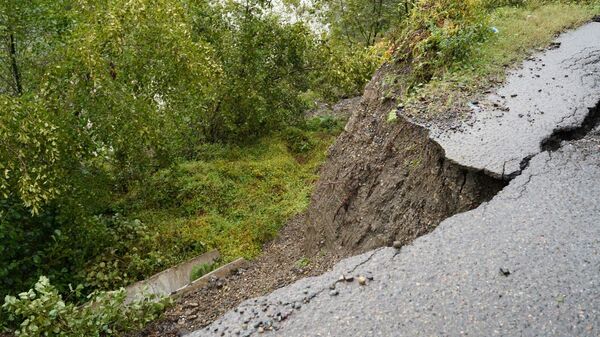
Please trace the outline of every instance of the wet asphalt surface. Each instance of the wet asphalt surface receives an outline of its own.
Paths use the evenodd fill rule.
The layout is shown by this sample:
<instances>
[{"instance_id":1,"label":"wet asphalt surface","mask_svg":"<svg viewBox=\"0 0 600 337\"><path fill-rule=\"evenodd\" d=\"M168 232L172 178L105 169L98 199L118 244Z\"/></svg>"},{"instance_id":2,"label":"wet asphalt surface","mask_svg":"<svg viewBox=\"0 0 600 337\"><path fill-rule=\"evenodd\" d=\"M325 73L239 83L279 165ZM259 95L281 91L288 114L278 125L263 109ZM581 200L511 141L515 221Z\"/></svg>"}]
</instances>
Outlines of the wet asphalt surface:
<instances>
[{"instance_id":1,"label":"wet asphalt surface","mask_svg":"<svg viewBox=\"0 0 600 337\"><path fill-rule=\"evenodd\" d=\"M501 100L501 109L482 107L477 117L445 131L435 130L431 136L443 146L448 157L462 165L484 170L498 177L514 177L504 189L490 201L473 210L448 218L433 232L400 249L382 248L344 260L327 273L317 277L302 279L267 296L247 301L206 328L192 333L187 336L248 336L252 335L291 336L600 336L600 131L597 126L585 134L565 138L579 138L561 143L550 151L542 151L544 141L561 129L575 129L585 122L594 122L586 118L600 99L600 24L592 23L561 36L554 48L534 57L510 77L506 85L488 97L488 101Z\"/></svg>"},{"instance_id":2,"label":"wet asphalt surface","mask_svg":"<svg viewBox=\"0 0 600 337\"><path fill-rule=\"evenodd\" d=\"M431 126L431 137L445 149L447 158L462 165L485 171L495 177L509 177L518 174L521 165L525 159L539 152L542 144L556 129L577 126L582 123L590 108L600 101L600 23L592 22L576 30L563 34L545 52L535 55L524 62L520 69L510 74L505 84L479 102L472 102L471 107L474 112L469 120L457 122L452 125Z\"/></svg>"}]
</instances>

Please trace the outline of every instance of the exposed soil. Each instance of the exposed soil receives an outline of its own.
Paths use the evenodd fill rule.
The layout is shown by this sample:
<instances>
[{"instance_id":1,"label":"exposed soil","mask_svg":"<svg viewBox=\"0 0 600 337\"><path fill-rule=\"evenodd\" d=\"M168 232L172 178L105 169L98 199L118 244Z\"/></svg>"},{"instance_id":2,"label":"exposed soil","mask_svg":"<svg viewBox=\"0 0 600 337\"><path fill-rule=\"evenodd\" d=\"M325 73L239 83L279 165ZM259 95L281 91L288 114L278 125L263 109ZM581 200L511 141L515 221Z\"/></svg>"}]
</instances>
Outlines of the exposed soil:
<instances>
[{"instance_id":1,"label":"exposed soil","mask_svg":"<svg viewBox=\"0 0 600 337\"><path fill-rule=\"evenodd\" d=\"M263 252L258 258L251 262L247 268L227 278L215 280L205 287L190 293L178 299L173 307L167 310L163 318L153 323L142 331L131 336L159 336L164 337L179 336L206 326L226 312L232 309L245 300L268 294L274 290L290 284L301 278L319 275L333 266L341 258L331 254L325 253L307 256L303 253L304 223L304 216L300 215L290 220L282 230L277 238L265 246ZM303 263L299 262L304 258Z\"/></svg>"},{"instance_id":2,"label":"exposed soil","mask_svg":"<svg viewBox=\"0 0 600 337\"><path fill-rule=\"evenodd\" d=\"M389 78L402 77L402 70L392 65L386 65L380 69L366 89L360 106L351 117L343 134L338 137L322 170L307 213L307 230L306 251L315 252L324 250L337 255L352 255L382 246L391 245L395 240L405 245L418 237L431 231L443 220L452 215L472 209L492 197L505 186L505 182L490 177L483 173L457 165L445 159L444 151L439 145L429 139L427 130L404 119L399 108L389 93ZM387 121L390 114L397 116L396 121Z\"/></svg>"}]
</instances>

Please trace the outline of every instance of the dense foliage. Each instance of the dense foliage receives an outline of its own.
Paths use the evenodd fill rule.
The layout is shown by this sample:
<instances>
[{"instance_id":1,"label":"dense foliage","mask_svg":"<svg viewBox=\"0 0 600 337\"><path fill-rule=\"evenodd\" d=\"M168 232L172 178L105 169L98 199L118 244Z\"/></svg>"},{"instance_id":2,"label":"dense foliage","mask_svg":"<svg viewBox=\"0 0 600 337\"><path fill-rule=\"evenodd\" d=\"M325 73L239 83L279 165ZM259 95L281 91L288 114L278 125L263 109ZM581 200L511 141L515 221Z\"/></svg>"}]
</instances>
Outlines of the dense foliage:
<instances>
[{"instance_id":1,"label":"dense foliage","mask_svg":"<svg viewBox=\"0 0 600 337\"><path fill-rule=\"evenodd\" d=\"M169 299L159 299L149 296L142 300L127 305L125 304L126 296L124 289L108 292L95 292L86 297L89 301L84 305L79 307L64 300L57 290L51 285L46 277L41 277L32 290L18 294L18 297L7 296L2 307L9 313L7 321L18 323L19 327L15 332L16 336L28 337L47 336L51 337L90 336L118 336L125 332L135 329L139 329L149 322L155 319L169 303ZM72 293L79 291L75 289Z\"/></svg>"},{"instance_id":2,"label":"dense foliage","mask_svg":"<svg viewBox=\"0 0 600 337\"><path fill-rule=\"evenodd\" d=\"M202 251L202 244L183 242L177 236L162 246L174 246L170 251L153 252L154 241L168 241L155 235L155 231L118 214L120 207L113 200L148 180L155 172L196 156L196 149L207 143L247 143L292 125L301 125L309 91L317 94L311 99L328 99L358 93L377 63L378 55L372 51L351 50L314 33L301 22L285 23L268 10L269 4L263 1L227 2L163 0L60 0L11 0L0 3L0 60L0 228L0 295L29 288L40 275L47 275L63 292L69 282L84 282L86 289L106 289L131 282L173 262L166 254L179 256L187 251Z\"/></svg>"},{"instance_id":3,"label":"dense foliage","mask_svg":"<svg viewBox=\"0 0 600 337\"><path fill-rule=\"evenodd\" d=\"M412 76L421 81L427 81L437 74L467 57L471 51L491 33L484 13L481 9L479 0L462 1L444 0L420 0L415 5L406 24L400 34L398 56L402 59L410 61L412 68Z\"/></svg>"},{"instance_id":4,"label":"dense foliage","mask_svg":"<svg viewBox=\"0 0 600 337\"><path fill-rule=\"evenodd\" d=\"M316 2L319 6L326 8L325 12L326 22L330 24L331 34L339 40L349 44L373 45L384 35L389 28L400 23L405 20L410 13L416 0L320 0Z\"/></svg>"}]
</instances>

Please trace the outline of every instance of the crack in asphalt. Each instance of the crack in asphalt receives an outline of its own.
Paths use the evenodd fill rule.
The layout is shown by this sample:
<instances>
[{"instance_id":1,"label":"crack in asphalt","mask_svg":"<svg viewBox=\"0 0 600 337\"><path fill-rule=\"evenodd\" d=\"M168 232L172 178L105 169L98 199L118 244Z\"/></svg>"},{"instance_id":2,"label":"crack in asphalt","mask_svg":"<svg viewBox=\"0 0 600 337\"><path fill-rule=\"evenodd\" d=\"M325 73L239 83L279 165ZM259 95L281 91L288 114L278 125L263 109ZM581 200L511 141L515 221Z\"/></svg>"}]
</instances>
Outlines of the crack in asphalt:
<instances>
[{"instance_id":1,"label":"crack in asphalt","mask_svg":"<svg viewBox=\"0 0 600 337\"><path fill-rule=\"evenodd\" d=\"M512 174L507 176L504 173L506 163L512 161L513 159L504 162L502 175L503 179L510 181L521 175L524 170L528 167L532 158L546 152L550 153L557 151L561 148L564 141L573 141L582 139L596 128L600 123L600 102L598 102L596 106L589 109L588 113L580 125L576 126L558 127L545 139L541 142L540 147L541 151L537 153L529 155L522 159L519 165L520 169ZM572 114L562 117L560 121L556 124L559 126L567 119L575 116L577 112L576 109Z\"/></svg>"}]
</instances>

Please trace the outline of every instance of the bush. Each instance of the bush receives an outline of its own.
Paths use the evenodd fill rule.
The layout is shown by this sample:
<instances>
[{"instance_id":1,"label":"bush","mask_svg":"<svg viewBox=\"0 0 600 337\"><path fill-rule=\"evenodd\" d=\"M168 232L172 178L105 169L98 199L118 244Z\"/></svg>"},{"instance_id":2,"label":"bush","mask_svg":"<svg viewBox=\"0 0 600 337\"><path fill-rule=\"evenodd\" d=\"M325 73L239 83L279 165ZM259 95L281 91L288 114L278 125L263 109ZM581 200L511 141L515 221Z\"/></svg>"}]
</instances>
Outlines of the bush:
<instances>
[{"instance_id":1,"label":"bush","mask_svg":"<svg viewBox=\"0 0 600 337\"><path fill-rule=\"evenodd\" d=\"M308 152L313 149L315 145L311 138L302 130L298 128L294 127L288 127L285 131L283 136L287 143L287 146L290 151L295 154L300 154Z\"/></svg>"},{"instance_id":2,"label":"bush","mask_svg":"<svg viewBox=\"0 0 600 337\"><path fill-rule=\"evenodd\" d=\"M310 82L312 90L318 93L325 101L334 102L344 97L352 97L361 94L366 84L371 78L375 70L385 61L386 57L383 44L369 47L353 46L349 46L342 42L334 40L328 40L323 42L312 50L311 62L318 71L314 71L309 74Z\"/></svg>"},{"instance_id":3,"label":"bush","mask_svg":"<svg viewBox=\"0 0 600 337\"><path fill-rule=\"evenodd\" d=\"M441 0L420 0L416 4L400 34L399 44L400 48L397 52L397 56L402 60L410 62L413 68L413 78L415 83L426 82L435 76L440 75L449 68L466 59L478 44L484 41L491 32L487 24L488 20L484 10L479 1L474 0L468 1Z\"/></svg>"},{"instance_id":4,"label":"bush","mask_svg":"<svg viewBox=\"0 0 600 337\"><path fill-rule=\"evenodd\" d=\"M331 115L325 115L323 116L318 116L310 119L306 121L306 125L305 128L310 131L318 131L333 132L337 132L342 130L344 126L342 119L336 117Z\"/></svg>"},{"instance_id":5,"label":"bush","mask_svg":"<svg viewBox=\"0 0 600 337\"><path fill-rule=\"evenodd\" d=\"M110 290L126 286L164 269L178 262L189 255L201 253L207 251L201 241L187 240L177 235L172 235L168 237L161 236L157 231L150 230L145 224L138 220L128 220L118 214L112 217L97 218L103 223L104 232L102 238L102 250L98 251L86 264L82 272L86 287L92 289Z\"/></svg>"},{"instance_id":6,"label":"bush","mask_svg":"<svg viewBox=\"0 0 600 337\"><path fill-rule=\"evenodd\" d=\"M129 305L125 304L126 294L125 289L109 292L96 292L88 296L89 302L79 307L72 303L67 303L46 277L41 277L33 288L16 296L7 296L2 307L9 330L12 329L16 336L29 337L45 336L68 337L93 336L118 336L127 331L141 328L149 322L157 318L169 303L169 299L159 299L151 296ZM79 288L71 292L74 293L78 292Z\"/></svg>"}]
</instances>

